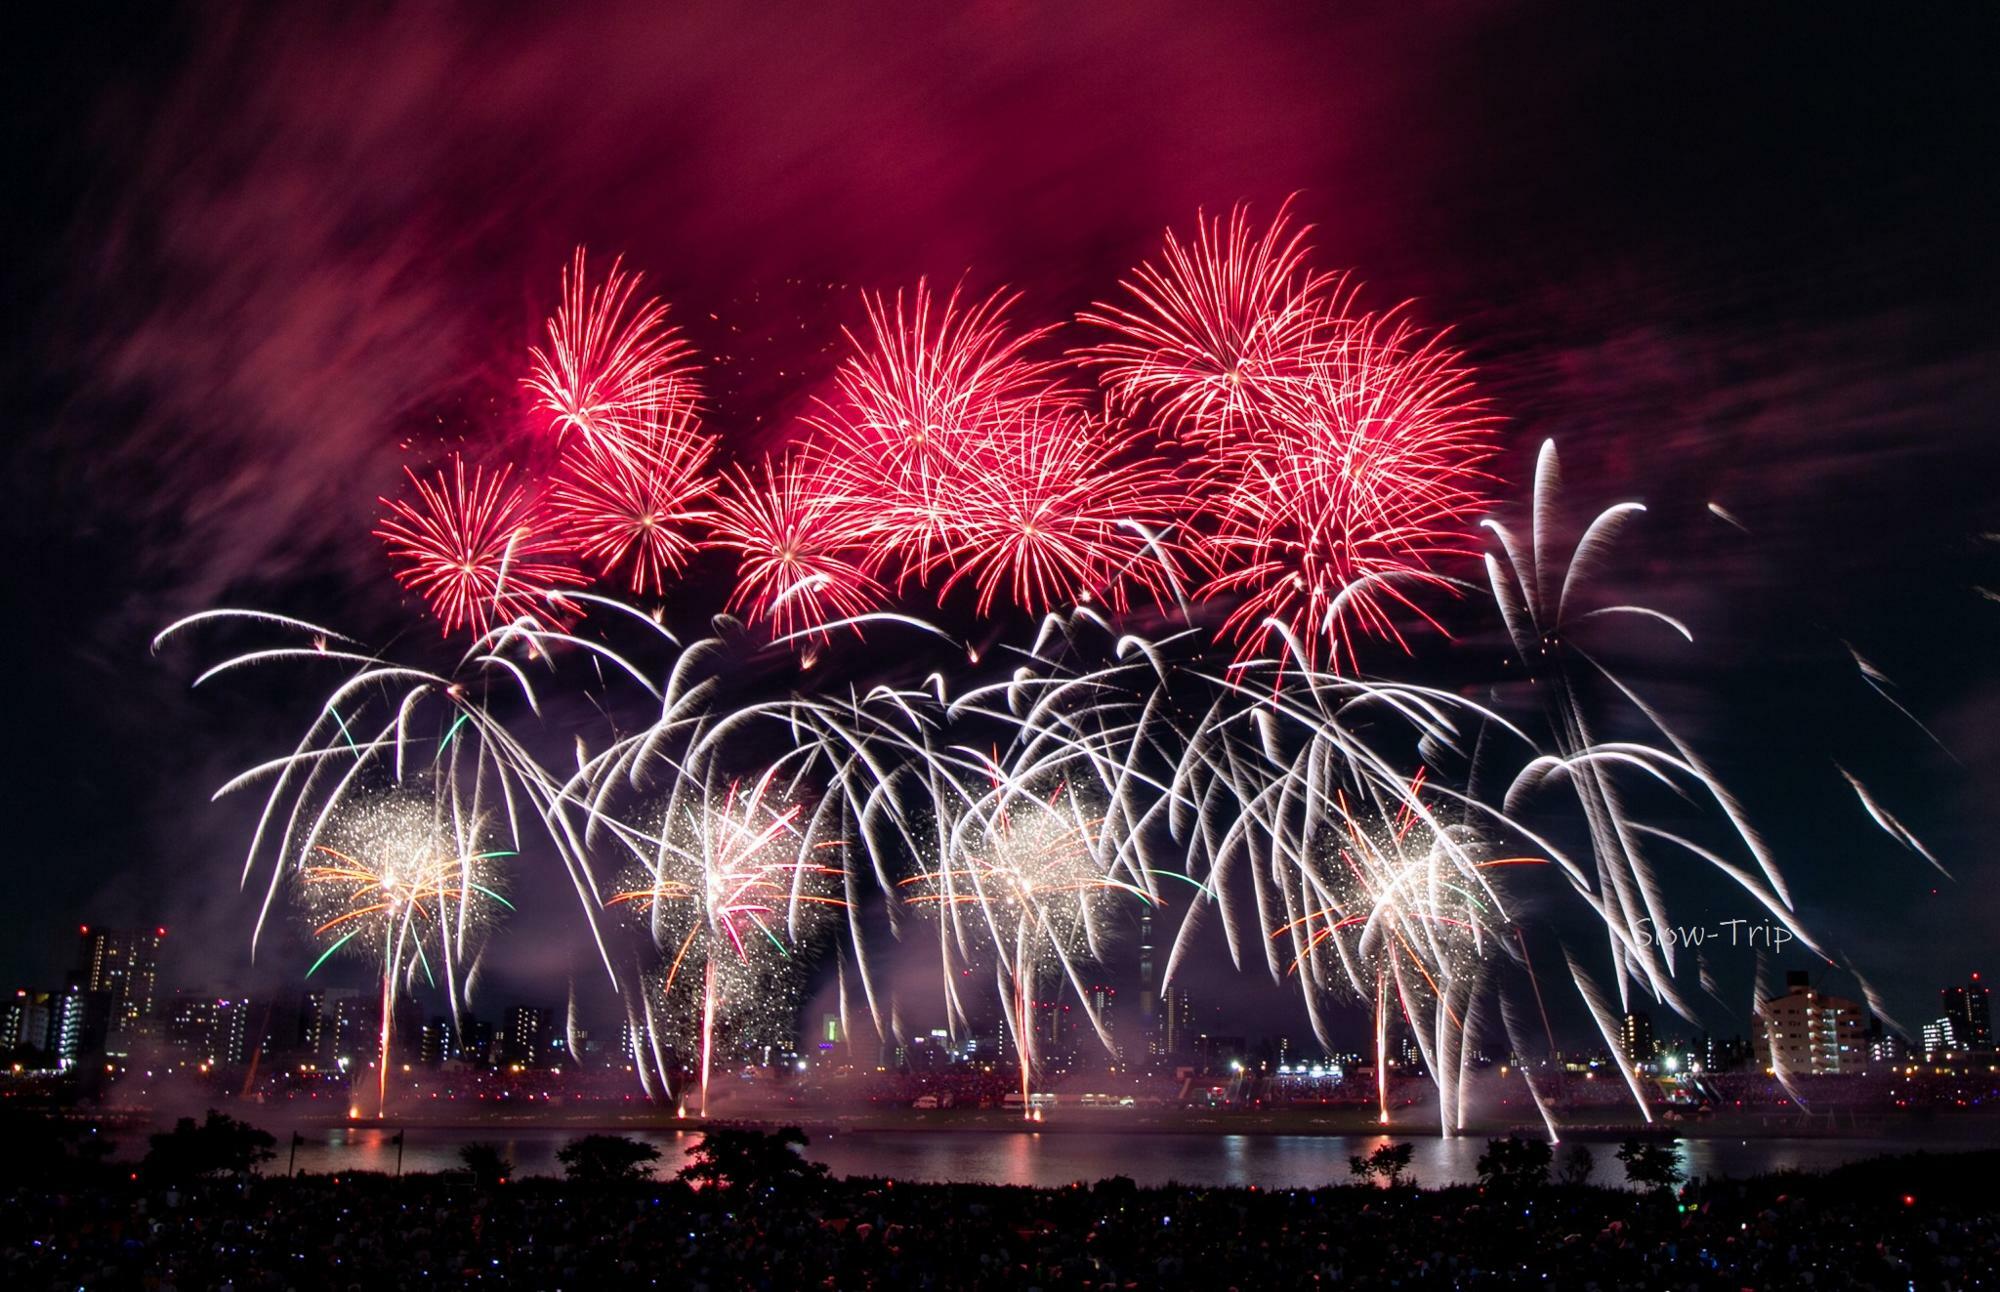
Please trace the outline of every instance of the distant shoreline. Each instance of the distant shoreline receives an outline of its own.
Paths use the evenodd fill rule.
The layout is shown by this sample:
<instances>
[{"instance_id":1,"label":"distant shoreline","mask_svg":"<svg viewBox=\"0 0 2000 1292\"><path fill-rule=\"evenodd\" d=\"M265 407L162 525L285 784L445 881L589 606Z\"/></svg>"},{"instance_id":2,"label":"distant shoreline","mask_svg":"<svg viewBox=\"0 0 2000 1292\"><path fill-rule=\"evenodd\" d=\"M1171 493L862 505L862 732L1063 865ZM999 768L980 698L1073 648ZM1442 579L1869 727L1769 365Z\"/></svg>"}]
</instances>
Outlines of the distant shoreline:
<instances>
[{"instance_id":1,"label":"distant shoreline","mask_svg":"<svg viewBox=\"0 0 2000 1292\"><path fill-rule=\"evenodd\" d=\"M804 1108L748 1110L712 1119L714 1124L771 1127L797 1125L818 1136L946 1132L972 1134L1089 1134L1439 1138L1438 1124L1413 1107L1385 1128L1376 1122L1374 1110L1271 1110L1165 1115L1156 1110L1057 1108L1039 1122L1028 1122L1018 1112L998 1110L873 1110L844 1114ZM1682 1120L1626 1121L1556 1120L1564 1140L1825 1138L1834 1140L1908 1137L1950 1139L1973 1145L2000 1145L2000 1113L1979 1108L1935 1116L1870 1114L1824 1119L1798 1116L1730 1114ZM231 1104L227 1111L268 1128L330 1131L339 1129L474 1132L556 1130L658 1133L702 1131L707 1121L651 1108L622 1115L599 1108L538 1107L518 1114L424 1116L425 1109L400 1116L392 1105L387 1118L349 1118L284 1104ZM1459 1132L1459 1137L1544 1136L1547 1130L1539 1120L1476 1124ZM167 1125L188 1110L108 1108L97 1115L134 1125Z\"/></svg>"}]
</instances>

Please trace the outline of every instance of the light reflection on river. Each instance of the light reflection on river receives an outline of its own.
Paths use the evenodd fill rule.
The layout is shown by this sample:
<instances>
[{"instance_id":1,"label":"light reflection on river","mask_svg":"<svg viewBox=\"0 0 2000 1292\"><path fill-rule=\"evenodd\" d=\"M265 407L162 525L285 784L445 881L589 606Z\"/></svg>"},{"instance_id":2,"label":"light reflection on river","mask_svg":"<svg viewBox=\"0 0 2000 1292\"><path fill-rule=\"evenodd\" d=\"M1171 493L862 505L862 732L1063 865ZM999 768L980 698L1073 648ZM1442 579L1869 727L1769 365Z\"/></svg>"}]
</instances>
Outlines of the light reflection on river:
<instances>
[{"instance_id":1,"label":"light reflection on river","mask_svg":"<svg viewBox=\"0 0 2000 1292\"><path fill-rule=\"evenodd\" d=\"M1053 1186L1123 1174L1142 1184L1254 1185L1265 1188L1315 1187L1348 1181L1348 1158L1393 1140L1384 1137L1145 1132L1128 1135L1094 1130L1006 1131L916 1129L814 1134L807 1153L841 1176ZM1745 1175L1785 1168L1816 1170L1887 1153L1964 1149L1984 1146L1961 1135L1940 1133L1890 1138L1695 1139L1681 1142L1682 1165L1694 1175ZM462 1146L479 1140L498 1143L520 1174L557 1175L556 1150L582 1131L562 1127L467 1129L411 1127L401 1151L404 1172L455 1170ZM307 1132L295 1163L301 1171L396 1171L398 1152L393 1129L340 1127ZM1472 1136L1449 1140L1414 1135L1413 1174L1424 1185L1471 1182L1487 1138ZM699 1137L699 1131L620 1131L661 1149L660 1175L672 1175ZM1614 1142L1591 1142L1599 1184L1622 1180ZM268 1170L286 1169L288 1133L280 1130L278 1154Z\"/></svg>"}]
</instances>

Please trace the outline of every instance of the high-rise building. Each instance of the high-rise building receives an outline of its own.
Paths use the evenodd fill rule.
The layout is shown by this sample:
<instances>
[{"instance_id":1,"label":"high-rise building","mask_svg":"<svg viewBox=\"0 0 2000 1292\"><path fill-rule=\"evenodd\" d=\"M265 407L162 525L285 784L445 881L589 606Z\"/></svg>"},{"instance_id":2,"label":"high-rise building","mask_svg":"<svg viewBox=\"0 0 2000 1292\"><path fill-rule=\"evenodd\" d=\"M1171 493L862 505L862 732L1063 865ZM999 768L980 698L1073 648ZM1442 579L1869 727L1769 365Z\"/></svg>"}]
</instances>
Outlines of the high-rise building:
<instances>
[{"instance_id":1,"label":"high-rise building","mask_svg":"<svg viewBox=\"0 0 2000 1292\"><path fill-rule=\"evenodd\" d=\"M1908 1048L1903 1037L1883 1029L1878 1020L1868 1033L1868 1058L1872 1065L1895 1065L1908 1057Z\"/></svg>"},{"instance_id":2,"label":"high-rise building","mask_svg":"<svg viewBox=\"0 0 2000 1292\"><path fill-rule=\"evenodd\" d=\"M107 1032L114 1036L130 1031L139 1020L151 1016L154 1011L159 951L166 929L118 930L83 926L77 973L85 991L103 994L107 1001Z\"/></svg>"},{"instance_id":3,"label":"high-rise building","mask_svg":"<svg viewBox=\"0 0 2000 1292\"><path fill-rule=\"evenodd\" d=\"M431 1018L421 1029L419 1048L419 1062L428 1067L438 1067L455 1053L455 1031L452 1019L448 1016L439 1015Z\"/></svg>"},{"instance_id":4,"label":"high-rise building","mask_svg":"<svg viewBox=\"0 0 2000 1292\"><path fill-rule=\"evenodd\" d=\"M485 1067L493 1061L494 1029L491 1023L467 1016L461 1020L455 1057L461 1062L477 1067Z\"/></svg>"},{"instance_id":5,"label":"high-rise building","mask_svg":"<svg viewBox=\"0 0 2000 1292\"><path fill-rule=\"evenodd\" d=\"M1788 973L1786 994L1759 1003L1752 1040L1759 1065L1778 1073L1819 1075L1858 1073L1865 1067L1868 1055L1864 1008L1858 1003L1816 991L1803 971Z\"/></svg>"},{"instance_id":6,"label":"high-rise building","mask_svg":"<svg viewBox=\"0 0 2000 1292\"><path fill-rule=\"evenodd\" d=\"M59 1069L68 1070L84 1058L104 1052L110 1013L110 998L105 993L88 990L79 977L75 977L62 992L51 994L44 1051Z\"/></svg>"},{"instance_id":7,"label":"high-rise building","mask_svg":"<svg viewBox=\"0 0 2000 1292\"><path fill-rule=\"evenodd\" d=\"M326 1026L326 993L319 990L308 990L302 995L299 1007L298 1020L297 1049L317 1057L323 1054Z\"/></svg>"},{"instance_id":8,"label":"high-rise building","mask_svg":"<svg viewBox=\"0 0 2000 1292\"><path fill-rule=\"evenodd\" d=\"M248 1059L252 1002L245 996L224 997L195 992L177 992L169 1007L166 1021L167 1041L190 1061L215 1067L237 1067Z\"/></svg>"},{"instance_id":9,"label":"high-rise building","mask_svg":"<svg viewBox=\"0 0 2000 1292\"><path fill-rule=\"evenodd\" d=\"M1923 1050L1927 1059L1961 1050L1963 1046L1960 1039L1959 1021L1948 1015L1923 1025L1921 1032Z\"/></svg>"},{"instance_id":10,"label":"high-rise building","mask_svg":"<svg viewBox=\"0 0 2000 1292\"><path fill-rule=\"evenodd\" d=\"M1715 1073L1731 1071L1740 1067L1752 1057L1753 1048L1738 1035L1724 1040L1710 1036L1704 1040L1702 1062L1704 1071Z\"/></svg>"},{"instance_id":11,"label":"high-rise building","mask_svg":"<svg viewBox=\"0 0 2000 1292\"><path fill-rule=\"evenodd\" d=\"M1940 992L1943 1016L1954 1023L1958 1048L1979 1051L1993 1049L1993 1037L1990 1020L1990 994L1977 973L1972 973L1968 985L1947 987Z\"/></svg>"},{"instance_id":12,"label":"high-rise building","mask_svg":"<svg viewBox=\"0 0 2000 1292\"><path fill-rule=\"evenodd\" d=\"M1114 1060L1123 1058L1124 1045L1118 1029L1117 993L1114 987L1103 984L1092 984L1085 993L1090 1009L1107 1036L1111 1038Z\"/></svg>"},{"instance_id":13,"label":"high-rise building","mask_svg":"<svg viewBox=\"0 0 2000 1292\"><path fill-rule=\"evenodd\" d=\"M1163 1006L1161 1055L1171 1059L1192 1057L1196 1038L1194 1005L1184 988L1170 986L1163 995Z\"/></svg>"},{"instance_id":14,"label":"high-rise building","mask_svg":"<svg viewBox=\"0 0 2000 1292\"><path fill-rule=\"evenodd\" d=\"M1147 1053L1158 1054L1161 1048L1158 1013L1158 995L1155 953L1150 909L1143 909L1140 915L1137 1004L1138 1008L1137 1031L1126 1043L1130 1047L1135 1041L1139 1049L1128 1049L1125 1058L1136 1059Z\"/></svg>"},{"instance_id":15,"label":"high-rise building","mask_svg":"<svg viewBox=\"0 0 2000 1292\"><path fill-rule=\"evenodd\" d=\"M1036 1045L1046 1057L1055 1055L1071 1036L1070 1007L1066 1002L1056 1000L1032 1001L1032 1028Z\"/></svg>"},{"instance_id":16,"label":"high-rise building","mask_svg":"<svg viewBox=\"0 0 2000 1292\"><path fill-rule=\"evenodd\" d=\"M351 1063L363 1060L377 1053L380 1043L381 1016L379 1000L371 993L366 995L350 992L336 997L332 1002L326 1059L333 1063L345 1058Z\"/></svg>"},{"instance_id":17,"label":"high-rise building","mask_svg":"<svg viewBox=\"0 0 2000 1292\"><path fill-rule=\"evenodd\" d=\"M0 1051L43 1051L47 1040L50 993L18 989L6 1003L5 1015L0 1015Z\"/></svg>"},{"instance_id":18,"label":"high-rise building","mask_svg":"<svg viewBox=\"0 0 2000 1292\"><path fill-rule=\"evenodd\" d=\"M552 1012L545 1008L521 1005L509 1009L505 1017L501 1042L504 1062L531 1064L545 1060L552 1028Z\"/></svg>"},{"instance_id":19,"label":"high-rise building","mask_svg":"<svg viewBox=\"0 0 2000 1292\"><path fill-rule=\"evenodd\" d=\"M1652 1020L1647 1013L1640 1011L1628 1011L1622 1017L1620 1029L1620 1045L1628 1064L1641 1065L1652 1062L1655 1057L1656 1044Z\"/></svg>"}]
</instances>

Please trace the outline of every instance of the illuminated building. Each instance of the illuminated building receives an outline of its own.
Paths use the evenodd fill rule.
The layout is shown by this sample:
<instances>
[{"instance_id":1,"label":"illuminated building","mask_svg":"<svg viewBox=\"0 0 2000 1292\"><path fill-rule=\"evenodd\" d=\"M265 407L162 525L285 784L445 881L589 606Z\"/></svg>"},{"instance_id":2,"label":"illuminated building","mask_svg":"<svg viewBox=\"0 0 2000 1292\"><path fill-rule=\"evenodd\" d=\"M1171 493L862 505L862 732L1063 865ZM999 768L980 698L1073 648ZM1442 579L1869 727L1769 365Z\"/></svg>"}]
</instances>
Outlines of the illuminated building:
<instances>
[{"instance_id":1,"label":"illuminated building","mask_svg":"<svg viewBox=\"0 0 2000 1292\"><path fill-rule=\"evenodd\" d=\"M1930 1059L1963 1049L1960 1039L1958 1020L1948 1016L1923 1025L1921 1032L1925 1058Z\"/></svg>"},{"instance_id":2,"label":"illuminated building","mask_svg":"<svg viewBox=\"0 0 2000 1292\"><path fill-rule=\"evenodd\" d=\"M221 997L192 992L176 993L167 1015L167 1036L169 1044L182 1053L188 1061L213 1067L232 1067L242 1064L248 1056L250 1000L244 996Z\"/></svg>"},{"instance_id":3,"label":"illuminated building","mask_svg":"<svg viewBox=\"0 0 2000 1292\"><path fill-rule=\"evenodd\" d=\"M425 1067L437 1067L455 1054L455 1030L451 1019L447 1016L435 1016L423 1025L420 1033L419 1060Z\"/></svg>"},{"instance_id":4,"label":"illuminated building","mask_svg":"<svg viewBox=\"0 0 2000 1292\"><path fill-rule=\"evenodd\" d=\"M1647 1013L1637 1011L1629 1011L1622 1016L1620 1028L1620 1043L1627 1062L1634 1065L1650 1064L1656 1057L1656 1043L1652 1021Z\"/></svg>"},{"instance_id":5,"label":"illuminated building","mask_svg":"<svg viewBox=\"0 0 2000 1292\"><path fill-rule=\"evenodd\" d=\"M1752 1036L1757 1060L1761 1066L1776 1073L1817 1075L1858 1073L1865 1067L1868 1055L1864 1010L1861 1004L1814 990L1804 972L1788 973L1786 994L1762 1002L1758 1007Z\"/></svg>"},{"instance_id":6,"label":"illuminated building","mask_svg":"<svg viewBox=\"0 0 2000 1292\"><path fill-rule=\"evenodd\" d=\"M1972 973L1968 985L1947 987L1940 992L1943 1017L1953 1023L1957 1045L1950 1048L1981 1051L1993 1049L1993 1036L1990 1021L1990 994L1977 973Z\"/></svg>"},{"instance_id":7,"label":"illuminated building","mask_svg":"<svg viewBox=\"0 0 2000 1292\"><path fill-rule=\"evenodd\" d=\"M1169 987L1164 994L1162 1056L1170 1058L1183 1058L1190 1056L1195 1040L1194 1007L1186 991L1178 987Z\"/></svg>"},{"instance_id":8,"label":"illuminated building","mask_svg":"<svg viewBox=\"0 0 2000 1292\"><path fill-rule=\"evenodd\" d=\"M1157 1055L1162 1051L1162 1039L1159 1034L1158 1001L1155 955L1152 931L1152 918L1150 910L1142 910L1140 920L1138 972L1138 1042L1149 1053Z\"/></svg>"},{"instance_id":9,"label":"illuminated building","mask_svg":"<svg viewBox=\"0 0 2000 1292\"><path fill-rule=\"evenodd\" d=\"M107 1000L107 1033L114 1038L130 1031L139 1020L152 1016L155 1003L159 949L167 930L160 928L126 931L83 926L77 976L85 991L102 994Z\"/></svg>"},{"instance_id":10,"label":"illuminated building","mask_svg":"<svg viewBox=\"0 0 2000 1292\"><path fill-rule=\"evenodd\" d=\"M526 1006L514 1006L507 1011L502 1032L503 1061L527 1064L539 1062L545 1057L552 1029L552 1012L545 1008Z\"/></svg>"}]
</instances>

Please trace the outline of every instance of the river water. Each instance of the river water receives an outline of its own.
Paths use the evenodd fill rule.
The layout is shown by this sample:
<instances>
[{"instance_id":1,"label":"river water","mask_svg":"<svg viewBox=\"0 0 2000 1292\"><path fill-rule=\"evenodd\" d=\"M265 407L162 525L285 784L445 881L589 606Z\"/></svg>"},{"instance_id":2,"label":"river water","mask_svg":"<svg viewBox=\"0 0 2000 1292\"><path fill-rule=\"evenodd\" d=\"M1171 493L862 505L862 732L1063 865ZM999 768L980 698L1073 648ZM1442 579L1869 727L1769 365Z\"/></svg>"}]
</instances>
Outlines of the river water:
<instances>
[{"instance_id":1,"label":"river water","mask_svg":"<svg viewBox=\"0 0 2000 1292\"><path fill-rule=\"evenodd\" d=\"M1388 1137L1156 1132L1130 1134L1093 1130L911 1130L815 1132L806 1154L841 1176L881 1176L893 1179L1057 1186L1122 1174L1146 1185L1171 1183L1279 1188L1317 1187L1349 1180L1348 1159L1392 1140ZM1679 1145L1683 1165L1691 1174L1740 1176L1787 1168L1814 1170L1888 1153L1955 1150L1989 1146L1949 1130L1890 1138L1815 1138L1689 1139ZM466 1129L410 1127L401 1150L401 1169L409 1173L456 1169L460 1148L477 1140L498 1143L521 1174L558 1174L555 1152L580 1130L562 1127ZM360 1170L394 1172L399 1164L393 1128L338 1127L309 1131L296 1152L296 1169L317 1172ZM1412 1172L1425 1185L1471 1182L1486 1137L1408 1136L1415 1147ZM619 1131L660 1148L659 1175L671 1175L699 1137L699 1131ZM1615 1183L1623 1178L1612 1142L1594 1142L1597 1183ZM278 1132L279 1153L268 1169L281 1172L288 1166L287 1133Z\"/></svg>"}]
</instances>

